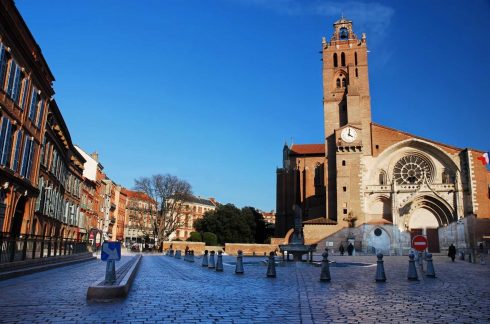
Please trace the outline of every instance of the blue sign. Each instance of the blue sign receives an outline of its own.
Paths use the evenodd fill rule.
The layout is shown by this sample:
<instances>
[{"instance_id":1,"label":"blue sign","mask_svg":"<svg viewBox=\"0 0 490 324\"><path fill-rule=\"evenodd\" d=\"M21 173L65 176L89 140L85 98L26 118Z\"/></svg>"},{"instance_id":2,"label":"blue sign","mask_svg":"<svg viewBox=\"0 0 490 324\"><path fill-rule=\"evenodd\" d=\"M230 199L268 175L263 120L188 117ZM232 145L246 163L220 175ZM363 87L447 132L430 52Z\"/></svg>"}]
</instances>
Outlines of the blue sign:
<instances>
[{"instance_id":1,"label":"blue sign","mask_svg":"<svg viewBox=\"0 0 490 324\"><path fill-rule=\"evenodd\" d=\"M118 242L105 241L102 246L101 260L104 261L113 261L111 260L119 261L121 258L121 244L122 243Z\"/></svg>"}]
</instances>

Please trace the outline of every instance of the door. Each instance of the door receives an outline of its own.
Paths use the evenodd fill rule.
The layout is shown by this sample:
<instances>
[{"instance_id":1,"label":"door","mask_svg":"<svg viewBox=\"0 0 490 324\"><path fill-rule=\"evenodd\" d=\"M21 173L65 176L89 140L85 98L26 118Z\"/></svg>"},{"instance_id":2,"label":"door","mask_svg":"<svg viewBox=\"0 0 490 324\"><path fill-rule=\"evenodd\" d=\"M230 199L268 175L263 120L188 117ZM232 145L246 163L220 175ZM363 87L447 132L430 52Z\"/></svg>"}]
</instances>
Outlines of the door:
<instances>
[{"instance_id":1,"label":"door","mask_svg":"<svg viewBox=\"0 0 490 324\"><path fill-rule=\"evenodd\" d=\"M427 236L428 242L428 251L431 253L438 253L440 252L439 241L438 233L438 229L426 229Z\"/></svg>"}]
</instances>

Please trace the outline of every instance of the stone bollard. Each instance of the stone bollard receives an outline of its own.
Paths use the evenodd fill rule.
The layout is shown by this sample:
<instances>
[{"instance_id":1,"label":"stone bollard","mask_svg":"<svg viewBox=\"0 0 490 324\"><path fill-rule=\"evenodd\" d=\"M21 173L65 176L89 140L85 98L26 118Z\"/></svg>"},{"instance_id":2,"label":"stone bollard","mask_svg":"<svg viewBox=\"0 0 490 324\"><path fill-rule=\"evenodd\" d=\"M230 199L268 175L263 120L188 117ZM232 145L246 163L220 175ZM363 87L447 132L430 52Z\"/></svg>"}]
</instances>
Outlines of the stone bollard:
<instances>
[{"instance_id":1,"label":"stone bollard","mask_svg":"<svg viewBox=\"0 0 490 324\"><path fill-rule=\"evenodd\" d=\"M377 262L376 279L375 277L376 282L386 282L386 278L384 266L383 255L382 253L378 253L377 256Z\"/></svg>"},{"instance_id":2,"label":"stone bollard","mask_svg":"<svg viewBox=\"0 0 490 324\"><path fill-rule=\"evenodd\" d=\"M181 250L176 250L175 252L175 256L173 256L177 259L181 259Z\"/></svg>"},{"instance_id":3,"label":"stone bollard","mask_svg":"<svg viewBox=\"0 0 490 324\"><path fill-rule=\"evenodd\" d=\"M408 274L407 276L408 280L418 280L418 277L414 259L415 257L413 253L410 253L409 256L409 265Z\"/></svg>"},{"instance_id":4,"label":"stone bollard","mask_svg":"<svg viewBox=\"0 0 490 324\"><path fill-rule=\"evenodd\" d=\"M188 251L183 252L185 253L183 260L186 261L188 261Z\"/></svg>"},{"instance_id":5,"label":"stone bollard","mask_svg":"<svg viewBox=\"0 0 490 324\"><path fill-rule=\"evenodd\" d=\"M480 265L484 265L486 264L484 255L483 250L480 254Z\"/></svg>"},{"instance_id":6,"label":"stone bollard","mask_svg":"<svg viewBox=\"0 0 490 324\"><path fill-rule=\"evenodd\" d=\"M468 253L468 262L471 263L472 263L472 254L471 253L472 252Z\"/></svg>"},{"instance_id":7,"label":"stone bollard","mask_svg":"<svg viewBox=\"0 0 490 324\"><path fill-rule=\"evenodd\" d=\"M202 267L208 267L208 250L205 250L204 253L202 263Z\"/></svg>"},{"instance_id":8,"label":"stone bollard","mask_svg":"<svg viewBox=\"0 0 490 324\"><path fill-rule=\"evenodd\" d=\"M321 273L320 277L320 281L325 282L329 282L331 279L329 267L328 255L328 251L326 248L325 251L322 255L323 256L322 263Z\"/></svg>"},{"instance_id":9,"label":"stone bollard","mask_svg":"<svg viewBox=\"0 0 490 324\"><path fill-rule=\"evenodd\" d=\"M193 262L195 261L194 258L194 252L192 249L189 253L189 262Z\"/></svg>"},{"instance_id":10,"label":"stone bollard","mask_svg":"<svg viewBox=\"0 0 490 324\"><path fill-rule=\"evenodd\" d=\"M170 257L174 257L174 254L175 252L172 248L170 251Z\"/></svg>"},{"instance_id":11,"label":"stone bollard","mask_svg":"<svg viewBox=\"0 0 490 324\"><path fill-rule=\"evenodd\" d=\"M223 270L223 264L222 251L218 251L218 255L216 264L215 271L220 272L224 271Z\"/></svg>"},{"instance_id":12,"label":"stone bollard","mask_svg":"<svg viewBox=\"0 0 490 324\"><path fill-rule=\"evenodd\" d=\"M243 262L243 255L241 250L236 251L238 252L236 263L236 265L235 274L242 274L244 273Z\"/></svg>"},{"instance_id":13,"label":"stone bollard","mask_svg":"<svg viewBox=\"0 0 490 324\"><path fill-rule=\"evenodd\" d=\"M215 267L215 261L214 254L215 256L215 251L211 251L210 254L208 265L209 270L210 269L214 269Z\"/></svg>"},{"instance_id":14,"label":"stone bollard","mask_svg":"<svg viewBox=\"0 0 490 324\"><path fill-rule=\"evenodd\" d=\"M434 278L436 277L434 268L433 264L432 255L431 253L427 253L426 255L427 267L427 271L426 276L429 277Z\"/></svg>"},{"instance_id":15,"label":"stone bollard","mask_svg":"<svg viewBox=\"0 0 490 324\"><path fill-rule=\"evenodd\" d=\"M464 261L465 259L465 255L464 251L461 251L460 254L460 260Z\"/></svg>"},{"instance_id":16,"label":"stone bollard","mask_svg":"<svg viewBox=\"0 0 490 324\"><path fill-rule=\"evenodd\" d=\"M267 277L275 278L276 276L275 261L274 256L274 252L270 252L268 262Z\"/></svg>"}]
</instances>

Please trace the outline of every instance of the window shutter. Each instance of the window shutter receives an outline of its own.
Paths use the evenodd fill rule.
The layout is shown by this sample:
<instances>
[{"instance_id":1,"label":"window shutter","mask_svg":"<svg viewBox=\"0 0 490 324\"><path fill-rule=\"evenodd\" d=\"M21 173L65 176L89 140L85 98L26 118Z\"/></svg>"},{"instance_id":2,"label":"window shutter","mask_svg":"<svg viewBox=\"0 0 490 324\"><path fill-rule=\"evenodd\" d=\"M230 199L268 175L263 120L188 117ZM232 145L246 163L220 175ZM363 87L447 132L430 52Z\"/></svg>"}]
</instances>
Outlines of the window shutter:
<instances>
[{"instance_id":1,"label":"window shutter","mask_svg":"<svg viewBox=\"0 0 490 324\"><path fill-rule=\"evenodd\" d=\"M29 137L26 136L24 142L24 146L22 162L21 171L21 176L26 176L27 172L28 161L30 150L30 145L31 143Z\"/></svg>"},{"instance_id":2,"label":"window shutter","mask_svg":"<svg viewBox=\"0 0 490 324\"><path fill-rule=\"evenodd\" d=\"M22 135L23 134L22 130L18 130L15 143L17 143L15 145L14 158L12 170L17 171L18 169L19 163L20 149L21 151Z\"/></svg>"},{"instance_id":3,"label":"window shutter","mask_svg":"<svg viewBox=\"0 0 490 324\"><path fill-rule=\"evenodd\" d=\"M12 141L12 125L9 121L7 124L7 128L5 142L2 158L0 163L6 166L10 166L11 147Z\"/></svg>"},{"instance_id":4,"label":"window shutter","mask_svg":"<svg viewBox=\"0 0 490 324\"><path fill-rule=\"evenodd\" d=\"M34 86L33 89L31 99L29 115L29 119L33 122L35 121L37 110L36 112L37 106L37 101L38 95L37 90Z\"/></svg>"},{"instance_id":5,"label":"window shutter","mask_svg":"<svg viewBox=\"0 0 490 324\"><path fill-rule=\"evenodd\" d=\"M22 72L20 67L17 64L16 67L16 73L14 79L13 89L12 98L16 104L17 103L18 103L20 96L21 76Z\"/></svg>"},{"instance_id":6,"label":"window shutter","mask_svg":"<svg viewBox=\"0 0 490 324\"><path fill-rule=\"evenodd\" d=\"M10 69L8 78L7 89L6 93L12 98L13 98L12 94L15 77L15 76L17 69L17 63L16 65L15 61L11 60Z\"/></svg>"},{"instance_id":7,"label":"window shutter","mask_svg":"<svg viewBox=\"0 0 490 324\"><path fill-rule=\"evenodd\" d=\"M28 98L28 93L29 79L25 78L24 80L24 84L22 94L22 100L20 104L21 111L22 109L23 111L25 104L27 96Z\"/></svg>"},{"instance_id":8,"label":"window shutter","mask_svg":"<svg viewBox=\"0 0 490 324\"><path fill-rule=\"evenodd\" d=\"M8 118L4 117L3 116L2 120L0 132L0 161L4 153L4 145L6 134L7 129L7 125L9 121Z\"/></svg>"},{"instance_id":9,"label":"window shutter","mask_svg":"<svg viewBox=\"0 0 490 324\"><path fill-rule=\"evenodd\" d=\"M37 127L40 128L41 126L42 121L43 117L44 109L44 101L45 100L41 99L39 105L39 113L37 117Z\"/></svg>"},{"instance_id":10,"label":"window shutter","mask_svg":"<svg viewBox=\"0 0 490 324\"><path fill-rule=\"evenodd\" d=\"M31 142L30 146L29 155L28 161L27 172L26 178L30 179L32 168L32 162L34 155L35 147L36 143L34 141L32 137L30 141Z\"/></svg>"},{"instance_id":11,"label":"window shutter","mask_svg":"<svg viewBox=\"0 0 490 324\"><path fill-rule=\"evenodd\" d=\"M0 42L0 88L3 89L5 78L6 69L7 65L7 54L4 46Z\"/></svg>"}]
</instances>

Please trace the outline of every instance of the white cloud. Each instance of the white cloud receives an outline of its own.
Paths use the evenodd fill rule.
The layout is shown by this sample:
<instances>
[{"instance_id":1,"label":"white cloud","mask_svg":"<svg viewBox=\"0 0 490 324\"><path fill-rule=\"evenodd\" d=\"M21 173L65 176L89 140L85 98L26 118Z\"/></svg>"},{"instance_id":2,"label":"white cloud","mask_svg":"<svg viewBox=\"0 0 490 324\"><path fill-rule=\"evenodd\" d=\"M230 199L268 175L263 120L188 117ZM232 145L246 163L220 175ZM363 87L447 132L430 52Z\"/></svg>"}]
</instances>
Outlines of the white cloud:
<instances>
[{"instance_id":1,"label":"white cloud","mask_svg":"<svg viewBox=\"0 0 490 324\"><path fill-rule=\"evenodd\" d=\"M346 1L306 0L227 0L233 2L260 7L277 12L278 14L295 15L314 15L318 16L333 17L332 21L339 19L343 13L345 18L353 21L358 32L365 31L369 33L371 38L375 37L379 40L385 37L387 29L395 12L393 8L377 2Z\"/></svg>"}]
</instances>

